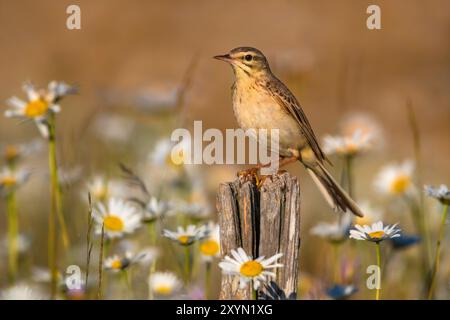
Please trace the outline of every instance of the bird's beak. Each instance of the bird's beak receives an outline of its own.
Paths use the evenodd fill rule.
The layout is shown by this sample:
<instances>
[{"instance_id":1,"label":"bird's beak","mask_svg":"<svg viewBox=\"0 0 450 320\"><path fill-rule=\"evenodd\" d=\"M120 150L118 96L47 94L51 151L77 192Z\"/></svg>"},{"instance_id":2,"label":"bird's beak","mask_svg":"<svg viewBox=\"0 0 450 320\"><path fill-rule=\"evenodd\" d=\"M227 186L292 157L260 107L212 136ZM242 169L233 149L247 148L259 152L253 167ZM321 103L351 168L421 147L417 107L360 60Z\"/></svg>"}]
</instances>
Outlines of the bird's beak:
<instances>
[{"instance_id":1,"label":"bird's beak","mask_svg":"<svg viewBox=\"0 0 450 320\"><path fill-rule=\"evenodd\" d=\"M226 62L230 62L232 59L230 55L228 54L224 54L226 55L218 55L213 57L214 59L221 60Z\"/></svg>"}]
</instances>

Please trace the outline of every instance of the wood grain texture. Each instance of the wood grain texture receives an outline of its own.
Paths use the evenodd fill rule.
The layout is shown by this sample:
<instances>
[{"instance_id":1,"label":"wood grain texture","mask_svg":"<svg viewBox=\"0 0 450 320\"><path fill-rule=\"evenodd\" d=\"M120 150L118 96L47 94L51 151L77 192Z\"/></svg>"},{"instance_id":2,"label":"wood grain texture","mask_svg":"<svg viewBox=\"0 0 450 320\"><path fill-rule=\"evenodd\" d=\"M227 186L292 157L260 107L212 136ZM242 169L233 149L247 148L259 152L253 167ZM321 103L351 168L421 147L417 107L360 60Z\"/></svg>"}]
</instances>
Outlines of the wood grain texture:
<instances>
[{"instance_id":1,"label":"wood grain texture","mask_svg":"<svg viewBox=\"0 0 450 320\"><path fill-rule=\"evenodd\" d=\"M287 295L297 291L299 263L300 233L300 191L298 182L296 177L292 177L288 172L268 177L259 190L253 178L240 178L233 182L220 184L217 199L217 208L219 216L222 256L229 255L230 251L242 246L246 252L256 257L263 255L268 257L282 251L283 255L280 261L284 264L284 268L279 268L275 280L279 287L284 290ZM251 299L251 288L241 290L238 286L238 278L223 275L220 299Z\"/></svg>"}]
</instances>

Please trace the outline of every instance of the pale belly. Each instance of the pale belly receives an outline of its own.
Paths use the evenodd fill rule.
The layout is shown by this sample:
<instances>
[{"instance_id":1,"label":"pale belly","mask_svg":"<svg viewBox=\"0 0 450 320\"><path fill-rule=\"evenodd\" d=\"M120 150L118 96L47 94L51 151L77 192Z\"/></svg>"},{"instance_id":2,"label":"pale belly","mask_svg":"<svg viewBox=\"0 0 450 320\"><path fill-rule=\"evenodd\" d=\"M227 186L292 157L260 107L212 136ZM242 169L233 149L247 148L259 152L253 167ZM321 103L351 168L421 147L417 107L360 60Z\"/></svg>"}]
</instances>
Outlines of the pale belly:
<instances>
[{"instance_id":1,"label":"pale belly","mask_svg":"<svg viewBox=\"0 0 450 320\"><path fill-rule=\"evenodd\" d=\"M233 95L233 107L235 116L240 127L246 130L249 129L279 129L279 135L280 153L283 157L292 155L291 150L300 150L305 147L306 141L301 133L298 122L291 116L280 106L276 102L269 94L265 95L260 93L256 94L255 90L236 90Z\"/></svg>"}]
</instances>

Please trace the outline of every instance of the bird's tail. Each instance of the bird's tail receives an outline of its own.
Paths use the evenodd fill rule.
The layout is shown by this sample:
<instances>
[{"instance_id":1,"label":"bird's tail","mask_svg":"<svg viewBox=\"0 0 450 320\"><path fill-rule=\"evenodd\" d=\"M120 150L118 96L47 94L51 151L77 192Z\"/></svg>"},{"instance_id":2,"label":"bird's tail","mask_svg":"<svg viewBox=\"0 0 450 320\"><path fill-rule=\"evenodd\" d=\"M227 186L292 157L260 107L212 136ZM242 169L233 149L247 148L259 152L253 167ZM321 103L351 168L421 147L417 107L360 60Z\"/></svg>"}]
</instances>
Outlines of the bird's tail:
<instances>
[{"instance_id":1,"label":"bird's tail","mask_svg":"<svg viewBox=\"0 0 450 320\"><path fill-rule=\"evenodd\" d=\"M363 215L362 211L358 206L335 180L322 164L318 162L315 162L314 165L309 164L305 164L307 170L310 175L327 201L330 205L335 211L341 210L346 213L347 209L357 216L362 217Z\"/></svg>"}]
</instances>

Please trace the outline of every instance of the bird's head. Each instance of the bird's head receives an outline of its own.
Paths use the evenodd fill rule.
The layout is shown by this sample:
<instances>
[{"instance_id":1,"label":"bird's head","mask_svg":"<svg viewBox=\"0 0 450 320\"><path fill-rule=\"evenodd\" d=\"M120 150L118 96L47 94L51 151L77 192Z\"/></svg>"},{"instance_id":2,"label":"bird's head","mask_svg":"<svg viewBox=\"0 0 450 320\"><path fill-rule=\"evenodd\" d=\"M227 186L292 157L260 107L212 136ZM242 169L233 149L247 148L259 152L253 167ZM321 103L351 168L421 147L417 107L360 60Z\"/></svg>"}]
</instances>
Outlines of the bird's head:
<instances>
[{"instance_id":1,"label":"bird's head","mask_svg":"<svg viewBox=\"0 0 450 320\"><path fill-rule=\"evenodd\" d=\"M271 72L266 58L260 50L250 47L239 47L232 50L228 53L224 55L218 55L213 58L224 61L231 65L237 77L242 76L259 77Z\"/></svg>"}]
</instances>

